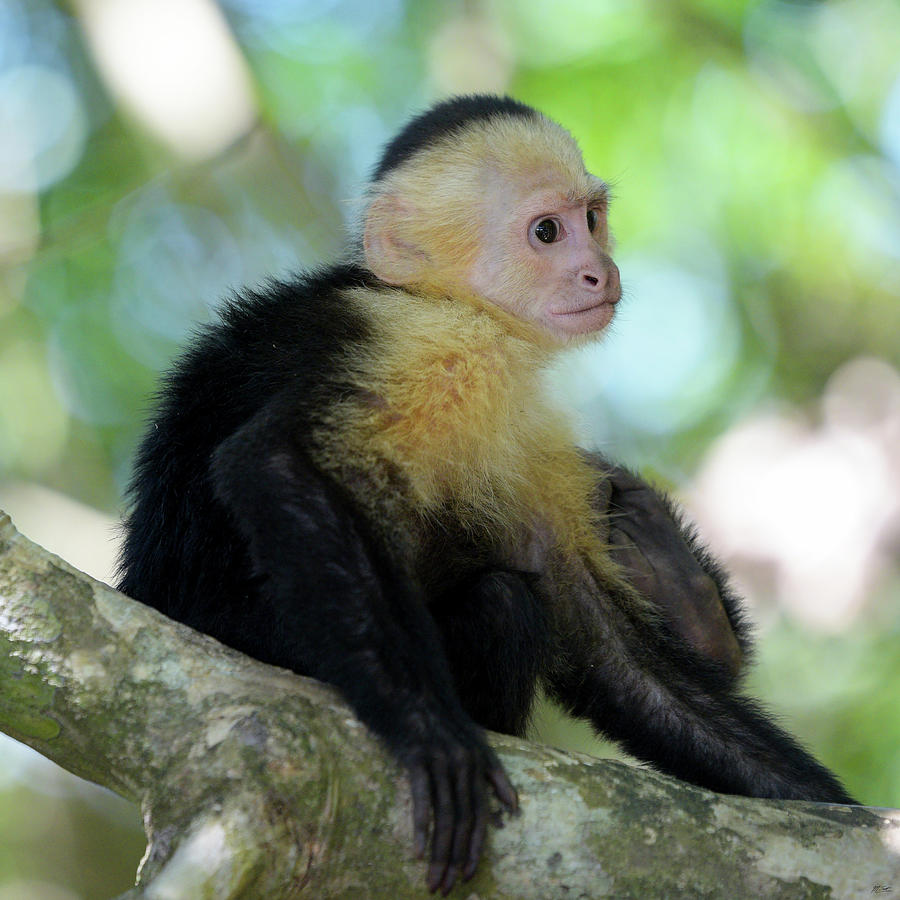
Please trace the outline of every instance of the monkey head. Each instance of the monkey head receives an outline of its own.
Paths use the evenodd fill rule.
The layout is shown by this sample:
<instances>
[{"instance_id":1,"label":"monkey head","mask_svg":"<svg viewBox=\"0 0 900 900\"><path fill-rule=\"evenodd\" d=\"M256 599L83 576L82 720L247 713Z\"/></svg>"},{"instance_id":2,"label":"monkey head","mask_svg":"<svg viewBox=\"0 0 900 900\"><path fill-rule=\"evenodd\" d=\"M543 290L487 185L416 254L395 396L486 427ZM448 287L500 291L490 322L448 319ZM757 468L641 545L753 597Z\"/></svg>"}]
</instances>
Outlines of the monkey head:
<instances>
[{"instance_id":1,"label":"monkey head","mask_svg":"<svg viewBox=\"0 0 900 900\"><path fill-rule=\"evenodd\" d=\"M538 340L559 346L596 335L611 322L621 291L618 269L611 257L608 223L609 186L586 171L579 148L568 132L539 113L510 101L510 111L472 120L446 132L421 127L404 145L390 145L372 183L365 221L363 244L366 266L383 281L410 291L471 301L530 325Z\"/></svg>"}]
</instances>

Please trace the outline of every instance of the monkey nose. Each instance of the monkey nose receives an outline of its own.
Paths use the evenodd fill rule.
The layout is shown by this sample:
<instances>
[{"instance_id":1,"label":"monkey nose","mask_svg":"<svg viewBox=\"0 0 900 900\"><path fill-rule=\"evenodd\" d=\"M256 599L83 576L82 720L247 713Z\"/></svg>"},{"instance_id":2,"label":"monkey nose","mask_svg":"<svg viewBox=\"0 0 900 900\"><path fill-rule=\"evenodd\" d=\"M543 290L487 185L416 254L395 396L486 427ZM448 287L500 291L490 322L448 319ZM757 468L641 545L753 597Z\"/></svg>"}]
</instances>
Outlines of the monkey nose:
<instances>
[{"instance_id":1,"label":"monkey nose","mask_svg":"<svg viewBox=\"0 0 900 900\"><path fill-rule=\"evenodd\" d=\"M606 285L606 273L602 271L590 270L586 271L582 271L580 279L583 287L592 292L598 292L603 290Z\"/></svg>"}]
</instances>

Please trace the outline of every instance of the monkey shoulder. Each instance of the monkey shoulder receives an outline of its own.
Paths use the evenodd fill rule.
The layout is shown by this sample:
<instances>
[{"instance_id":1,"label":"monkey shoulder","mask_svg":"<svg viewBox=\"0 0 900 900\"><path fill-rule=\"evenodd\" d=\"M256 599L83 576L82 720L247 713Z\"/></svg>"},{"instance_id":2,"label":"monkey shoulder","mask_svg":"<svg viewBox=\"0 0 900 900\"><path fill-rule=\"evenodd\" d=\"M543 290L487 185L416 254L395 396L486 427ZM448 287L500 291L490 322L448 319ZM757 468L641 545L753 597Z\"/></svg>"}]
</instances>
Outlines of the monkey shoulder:
<instances>
[{"instance_id":1,"label":"monkey shoulder","mask_svg":"<svg viewBox=\"0 0 900 900\"><path fill-rule=\"evenodd\" d=\"M205 491L210 458L216 447L281 398L280 415L291 418L291 425L300 436L319 412L346 388L341 384L339 360L369 339L367 322L359 310L344 301L345 291L372 283L373 276L360 267L344 264L279 281L271 281L261 288L240 292L223 304L217 321L200 327L184 352L162 378L153 411L138 449L128 497L134 510L125 525L132 528L143 504L150 510L168 506L174 508L181 502L178 496Z\"/></svg>"},{"instance_id":2,"label":"monkey shoulder","mask_svg":"<svg viewBox=\"0 0 900 900\"><path fill-rule=\"evenodd\" d=\"M328 402L329 396L341 390L339 360L369 339L369 326L359 309L345 302L344 291L373 283L373 277L359 266L343 265L302 274L286 280L270 280L264 287L242 291L223 303L216 321L200 328L183 354L163 378L155 414L147 436L171 429L201 429L204 438L189 445L196 447L224 438L285 390L295 395L298 415Z\"/></svg>"}]
</instances>

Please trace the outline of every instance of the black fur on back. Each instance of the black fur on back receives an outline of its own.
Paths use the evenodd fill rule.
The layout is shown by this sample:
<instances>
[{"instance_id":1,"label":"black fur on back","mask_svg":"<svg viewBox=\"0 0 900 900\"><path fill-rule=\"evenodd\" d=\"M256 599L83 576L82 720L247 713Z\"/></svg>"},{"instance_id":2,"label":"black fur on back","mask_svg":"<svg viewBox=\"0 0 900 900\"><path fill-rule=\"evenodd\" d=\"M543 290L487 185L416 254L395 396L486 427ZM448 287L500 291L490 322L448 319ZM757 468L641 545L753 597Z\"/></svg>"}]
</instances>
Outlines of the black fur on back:
<instances>
[{"instance_id":1,"label":"black fur on back","mask_svg":"<svg viewBox=\"0 0 900 900\"><path fill-rule=\"evenodd\" d=\"M535 119L541 115L536 110L507 96L479 94L453 97L432 107L412 120L386 147L373 175L373 181L378 181L416 154L472 123L502 116Z\"/></svg>"},{"instance_id":2,"label":"black fur on back","mask_svg":"<svg viewBox=\"0 0 900 900\"><path fill-rule=\"evenodd\" d=\"M244 546L222 504L214 497L209 473L212 456L217 447L282 391L293 396L295 419L290 424L300 432L347 387L336 374L335 360L369 340L368 324L350 309L340 294L343 289L361 286L376 288L374 276L359 267L347 265L324 269L284 281L273 281L258 291L244 291L222 307L219 321L203 327L160 385L156 409L139 448L129 490L130 508L125 520L124 543L119 562L119 590L185 623L219 636L214 619L247 604L249 564Z\"/></svg>"}]
</instances>

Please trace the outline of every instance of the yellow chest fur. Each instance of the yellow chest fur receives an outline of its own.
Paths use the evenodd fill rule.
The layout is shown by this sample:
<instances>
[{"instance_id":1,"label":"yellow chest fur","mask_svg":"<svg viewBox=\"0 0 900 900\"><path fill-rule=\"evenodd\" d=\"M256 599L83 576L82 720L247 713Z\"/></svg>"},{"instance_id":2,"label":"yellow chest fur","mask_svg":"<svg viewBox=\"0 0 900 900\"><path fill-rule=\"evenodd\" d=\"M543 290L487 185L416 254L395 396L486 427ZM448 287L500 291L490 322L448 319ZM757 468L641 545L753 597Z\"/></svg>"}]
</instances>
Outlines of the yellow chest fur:
<instances>
[{"instance_id":1,"label":"yellow chest fur","mask_svg":"<svg viewBox=\"0 0 900 900\"><path fill-rule=\"evenodd\" d=\"M402 474L417 510L426 515L450 509L465 529L487 533L502 544L536 528L549 529L559 543L584 547L597 534L587 499L596 477L579 459L568 420L547 401L541 386L542 372L548 360L546 351L510 333L494 318L463 303L417 297L398 291L378 293L351 291L347 301L361 305L376 329L370 352L351 362L351 375L363 400L339 412L341 438L364 469L369 470L381 459Z\"/></svg>"}]
</instances>

